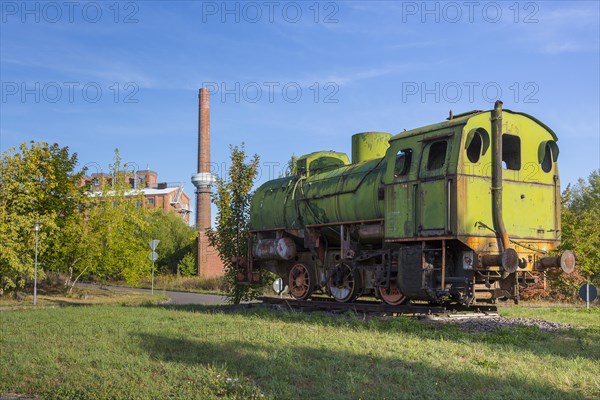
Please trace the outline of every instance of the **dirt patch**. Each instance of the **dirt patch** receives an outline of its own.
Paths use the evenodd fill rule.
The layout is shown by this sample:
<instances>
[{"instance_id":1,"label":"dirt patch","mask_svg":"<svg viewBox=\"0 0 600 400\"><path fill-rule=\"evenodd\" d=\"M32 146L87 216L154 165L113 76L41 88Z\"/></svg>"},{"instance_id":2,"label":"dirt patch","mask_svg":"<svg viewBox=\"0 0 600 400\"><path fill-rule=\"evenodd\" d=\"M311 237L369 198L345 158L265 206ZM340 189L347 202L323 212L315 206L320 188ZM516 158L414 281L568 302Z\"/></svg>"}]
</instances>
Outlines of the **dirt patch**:
<instances>
[{"instance_id":1,"label":"dirt patch","mask_svg":"<svg viewBox=\"0 0 600 400\"><path fill-rule=\"evenodd\" d=\"M12 393L6 393L4 394L0 394L0 400L38 400L39 398L40 397L28 395L23 395Z\"/></svg>"}]
</instances>

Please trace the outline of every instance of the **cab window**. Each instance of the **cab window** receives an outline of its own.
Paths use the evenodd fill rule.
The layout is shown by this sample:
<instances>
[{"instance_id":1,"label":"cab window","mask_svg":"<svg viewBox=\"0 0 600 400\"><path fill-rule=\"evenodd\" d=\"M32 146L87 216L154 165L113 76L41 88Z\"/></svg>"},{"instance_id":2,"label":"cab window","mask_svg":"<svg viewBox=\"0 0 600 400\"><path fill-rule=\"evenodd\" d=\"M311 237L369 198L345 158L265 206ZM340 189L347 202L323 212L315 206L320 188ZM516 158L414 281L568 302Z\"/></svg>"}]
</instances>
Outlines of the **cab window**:
<instances>
[{"instance_id":1,"label":"cab window","mask_svg":"<svg viewBox=\"0 0 600 400\"><path fill-rule=\"evenodd\" d=\"M412 149L404 149L398 151L395 158L394 177L396 178L407 174L410 170L411 163L412 157Z\"/></svg>"},{"instance_id":2,"label":"cab window","mask_svg":"<svg viewBox=\"0 0 600 400\"><path fill-rule=\"evenodd\" d=\"M448 145L448 141L440 141L431 144L429 150L428 158L427 163L427 169L428 171L440 169L444 166L446 158L446 154Z\"/></svg>"},{"instance_id":3,"label":"cab window","mask_svg":"<svg viewBox=\"0 0 600 400\"><path fill-rule=\"evenodd\" d=\"M475 132L470 144L467 148L467 157L471 163L478 163L479 159L482 152L483 143L481 135L479 132Z\"/></svg>"},{"instance_id":4,"label":"cab window","mask_svg":"<svg viewBox=\"0 0 600 400\"><path fill-rule=\"evenodd\" d=\"M544 157L541 164L541 166L542 170L547 173L551 171L552 170L553 160L552 148L551 147L547 142L545 146Z\"/></svg>"},{"instance_id":5,"label":"cab window","mask_svg":"<svg viewBox=\"0 0 600 400\"><path fill-rule=\"evenodd\" d=\"M521 142L519 137L514 135L506 134L502 134L502 163L504 169L513 170L520 170L521 166Z\"/></svg>"}]
</instances>

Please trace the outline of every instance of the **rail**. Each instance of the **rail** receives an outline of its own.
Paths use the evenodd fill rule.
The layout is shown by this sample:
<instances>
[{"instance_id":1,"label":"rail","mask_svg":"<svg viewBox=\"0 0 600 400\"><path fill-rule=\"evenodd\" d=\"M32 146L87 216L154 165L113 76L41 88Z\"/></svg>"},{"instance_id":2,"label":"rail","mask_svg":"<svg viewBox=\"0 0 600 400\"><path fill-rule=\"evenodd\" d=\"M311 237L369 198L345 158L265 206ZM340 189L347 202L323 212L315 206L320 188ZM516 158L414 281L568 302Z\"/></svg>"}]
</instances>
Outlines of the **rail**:
<instances>
[{"instance_id":1,"label":"rail","mask_svg":"<svg viewBox=\"0 0 600 400\"><path fill-rule=\"evenodd\" d=\"M278 305L286 307L290 309L304 311L325 311L337 313L351 311L359 313L398 316L402 315L421 316L446 314L467 313L492 314L496 315L497 311L497 307L493 305L482 304L478 304L470 306L464 306L456 304L446 305L409 304L394 306L375 301L359 301L348 303L342 303L332 300L321 299L297 300L288 298L268 297L263 297L259 299L263 304L270 305Z\"/></svg>"}]
</instances>

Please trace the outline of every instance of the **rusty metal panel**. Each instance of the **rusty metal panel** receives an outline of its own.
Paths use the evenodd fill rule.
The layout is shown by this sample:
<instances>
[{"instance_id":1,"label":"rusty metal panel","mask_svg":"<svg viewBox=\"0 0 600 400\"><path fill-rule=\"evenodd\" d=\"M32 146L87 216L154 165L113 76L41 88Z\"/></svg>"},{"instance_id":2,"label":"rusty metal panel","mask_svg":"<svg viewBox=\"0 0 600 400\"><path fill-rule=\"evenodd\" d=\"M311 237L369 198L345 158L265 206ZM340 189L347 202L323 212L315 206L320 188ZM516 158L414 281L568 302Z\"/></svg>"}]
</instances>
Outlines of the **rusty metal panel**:
<instances>
[{"instance_id":1,"label":"rusty metal panel","mask_svg":"<svg viewBox=\"0 0 600 400\"><path fill-rule=\"evenodd\" d=\"M278 239L264 239L258 240L254 248L253 254L257 259L272 260L291 260L297 254L295 242L290 238L280 238Z\"/></svg>"}]
</instances>

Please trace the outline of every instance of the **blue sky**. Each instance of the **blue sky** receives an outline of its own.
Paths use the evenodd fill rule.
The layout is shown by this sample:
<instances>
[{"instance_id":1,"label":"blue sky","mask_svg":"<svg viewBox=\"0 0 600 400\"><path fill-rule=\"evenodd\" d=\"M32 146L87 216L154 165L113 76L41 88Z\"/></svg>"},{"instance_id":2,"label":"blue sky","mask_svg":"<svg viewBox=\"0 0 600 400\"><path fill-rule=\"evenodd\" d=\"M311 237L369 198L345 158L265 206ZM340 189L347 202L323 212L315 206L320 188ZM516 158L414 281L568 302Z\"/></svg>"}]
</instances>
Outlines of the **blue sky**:
<instances>
[{"instance_id":1,"label":"blue sky","mask_svg":"<svg viewBox=\"0 0 600 400\"><path fill-rule=\"evenodd\" d=\"M600 1L487 2L385 2L367 1L321 2L193 2L21 2L3 1L0 37L0 79L2 83L0 133L0 151L30 140L56 142L78 153L81 165L94 161L107 169L117 146L125 161L158 171L160 181L185 182L187 194L194 196L190 178L196 167L197 135L197 90L203 83L219 90L211 98L212 159L217 174L226 169L230 144L246 143L247 152L259 154L263 165L260 182L279 174L292 153L298 155L322 149L350 152L350 135L363 131L384 131L395 133L443 120L451 109L454 113L489 108L499 94L507 108L532 114L554 129L559 136L561 181L563 187L600 167Z\"/></svg>"}]
</instances>

